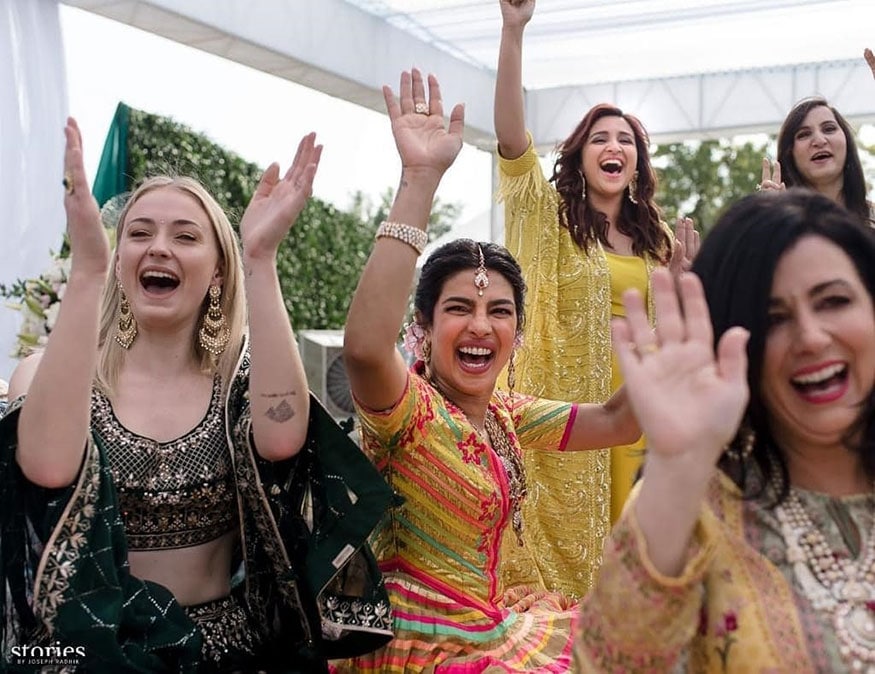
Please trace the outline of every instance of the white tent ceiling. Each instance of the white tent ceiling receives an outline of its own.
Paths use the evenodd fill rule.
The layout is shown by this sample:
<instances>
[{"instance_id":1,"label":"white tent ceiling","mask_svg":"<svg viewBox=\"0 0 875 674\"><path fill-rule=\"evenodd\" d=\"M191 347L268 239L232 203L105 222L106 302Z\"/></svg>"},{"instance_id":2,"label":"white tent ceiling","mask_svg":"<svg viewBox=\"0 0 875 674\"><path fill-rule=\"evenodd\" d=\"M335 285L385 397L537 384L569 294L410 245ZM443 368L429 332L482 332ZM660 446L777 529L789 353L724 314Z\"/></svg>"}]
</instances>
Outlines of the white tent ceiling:
<instances>
[{"instance_id":1,"label":"white tent ceiling","mask_svg":"<svg viewBox=\"0 0 875 674\"><path fill-rule=\"evenodd\" d=\"M875 84L860 54L874 37L875 1L858 0L540 0L526 37L524 76L528 122L539 145L547 148L568 133L585 109L598 102L611 101L642 117L655 140L722 135L747 131L775 130L789 107L801 97L819 92L829 98L853 120L875 120ZM492 96L500 23L498 0L113 0L63 0L68 3L381 111L380 85L396 81L398 70L413 64L440 75L446 100L467 102L467 140L485 148L492 148Z\"/></svg>"},{"instance_id":2,"label":"white tent ceiling","mask_svg":"<svg viewBox=\"0 0 875 674\"><path fill-rule=\"evenodd\" d=\"M875 1L861 0L538 0L534 16L526 30L524 80L530 89L676 76L859 58L867 41L875 39L871 29L875 20ZM501 21L498 0L347 0L423 41L437 46L477 66L495 69Z\"/></svg>"}]
</instances>

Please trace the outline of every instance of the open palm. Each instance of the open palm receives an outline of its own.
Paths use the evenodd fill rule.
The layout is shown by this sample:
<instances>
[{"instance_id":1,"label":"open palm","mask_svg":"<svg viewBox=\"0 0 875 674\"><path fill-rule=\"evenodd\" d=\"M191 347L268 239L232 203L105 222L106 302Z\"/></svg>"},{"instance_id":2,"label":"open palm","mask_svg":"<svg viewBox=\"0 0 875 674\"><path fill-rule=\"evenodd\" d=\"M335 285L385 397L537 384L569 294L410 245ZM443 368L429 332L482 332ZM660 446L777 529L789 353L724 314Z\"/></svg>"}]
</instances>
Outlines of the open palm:
<instances>
[{"instance_id":1,"label":"open palm","mask_svg":"<svg viewBox=\"0 0 875 674\"><path fill-rule=\"evenodd\" d=\"M244 252L250 256L275 255L279 245L300 214L312 194L313 182L321 156L322 146L315 144L315 133L309 133L301 139L293 162L283 177L279 177L279 165L272 162L263 175L241 221L240 228Z\"/></svg>"},{"instance_id":2,"label":"open palm","mask_svg":"<svg viewBox=\"0 0 875 674\"><path fill-rule=\"evenodd\" d=\"M657 328L655 332L649 326L643 301L637 290L625 293L626 317L613 324L613 338L631 404L648 442L648 451L666 457L692 453L713 465L725 445L734 436L748 399L746 346L747 332L737 327L729 331L721 338L715 358L711 322L701 283L695 275L685 273L678 282L684 310L679 305L673 280L667 269L655 270L651 279L657 316Z\"/></svg>"},{"instance_id":3,"label":"open palm","mask_svg":"<svg viewBox=\"0 0 875 674\"><path fill-rule=\"evenodd\" d=\"M414 68L411 72L401 72L399 97L397 101L390 87L384 86L383 91L388 114L391 120L393 133L404 170L429 171L441 175L452 164L462 147L462 134L464 126L464 106L456 105L451 112L449 125L445 127L439 83L433 75L428 75L428 100L426 100L425 86L421 73Z\"/></svg>"},{"instance_id":4,"label":"open palm","mask_svg":"<svg viewBox=\"0 0 875 674\"><path fill-rule=\"evenodd\" d=\"M89 188L84 169L81 132L75 119L69 117L65 130L64 176L67 184L64 202L67 221L67 228L71 249L71 264L73 269L101 274L106 272L110 263L110 248L108 238L101 221L98 205Z\"/></svg>"}]
</instances>

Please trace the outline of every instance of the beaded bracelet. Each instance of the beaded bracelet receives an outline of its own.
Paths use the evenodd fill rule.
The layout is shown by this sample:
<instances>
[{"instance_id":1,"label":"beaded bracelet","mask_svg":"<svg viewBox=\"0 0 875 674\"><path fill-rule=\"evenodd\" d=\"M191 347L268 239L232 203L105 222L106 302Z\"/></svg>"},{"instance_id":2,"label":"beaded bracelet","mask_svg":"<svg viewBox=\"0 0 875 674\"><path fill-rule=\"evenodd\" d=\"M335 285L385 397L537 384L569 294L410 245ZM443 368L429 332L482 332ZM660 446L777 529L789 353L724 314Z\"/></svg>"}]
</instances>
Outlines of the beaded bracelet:
<instances>
[{"instance_id":1,"label":"beaded bracelet","mask_svg":"<svg viewBox=\"0 0 875 674\"><path fill-rule=\"evenodd\" d=\"M428 236L426 231L407 224L387 221L383 221L377 230L375 238L387 237L397 239L407 244L416 250L417 254L421 255L428 241Z\"/></svg>"}]
</instances>

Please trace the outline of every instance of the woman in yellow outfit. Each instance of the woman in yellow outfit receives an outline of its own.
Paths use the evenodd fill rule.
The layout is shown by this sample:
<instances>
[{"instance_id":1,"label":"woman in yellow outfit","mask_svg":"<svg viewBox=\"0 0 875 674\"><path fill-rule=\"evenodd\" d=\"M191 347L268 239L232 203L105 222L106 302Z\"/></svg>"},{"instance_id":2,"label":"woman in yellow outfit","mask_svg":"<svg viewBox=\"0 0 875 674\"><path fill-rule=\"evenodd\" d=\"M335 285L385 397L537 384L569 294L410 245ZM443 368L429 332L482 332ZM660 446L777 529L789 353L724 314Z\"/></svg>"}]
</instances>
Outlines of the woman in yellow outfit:
<instances>
[{"instance_id":1,"label":"woman in yellow outfit","mask_svg":"<svg viewBox=\"0 0 875 674\"><path fill-rule=\"evenodd\" d=\"M649 299L649 275L655 267L670 263L678 271L698 247L698 236L689 218L678 220L678 246L653 201L656 178L649 159L647 135L638 119L604 103L591 109L560 147L552 178L547 181L525 126L521 71L523 30L534 12L535 0L499 0L503 19L495 98L495 128L498 141L500 176L499 198L506 203L506 245L521 263L529 290L524 344L512 365L514 386L523 393L554 398L604 402L622 381L611 355L610 322L613 315L622 315L621 292L636 287ZM634 445L577 454L534 453L526 458L533 485L524 515L539 559L521 559L521 551L507 547L502 570L509 582L531 582L537 572L548 587L581 596L590 588L600 560L603 541L612 521L619 515L643 456L643 440Z\"/></svg>"}]
</instances>

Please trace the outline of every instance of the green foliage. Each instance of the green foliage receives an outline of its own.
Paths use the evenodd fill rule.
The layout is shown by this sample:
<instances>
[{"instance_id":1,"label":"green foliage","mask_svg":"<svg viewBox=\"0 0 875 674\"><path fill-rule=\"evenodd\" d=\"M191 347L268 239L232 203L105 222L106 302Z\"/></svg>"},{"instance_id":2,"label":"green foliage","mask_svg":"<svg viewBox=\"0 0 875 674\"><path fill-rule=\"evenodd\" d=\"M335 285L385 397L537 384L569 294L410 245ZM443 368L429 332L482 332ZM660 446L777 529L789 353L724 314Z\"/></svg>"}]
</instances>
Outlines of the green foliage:
<instances>
[{"instance_id":1,"label":"green foliage","mask_svg":"<svg viewBox=\"0 0 875 674\"><path fill-rule=\"evenodd\" d=\"M701 231L707 231L714 223L724 208L738 199L753 192L761 179L763 157L767 156L768 143L757 144L752 142L738 143L725 139L716 140L690 141L659 146L653 154L653 162L658 174L659 182L656 198L657 202L664 210L664 218L672 224L678 215L692 217Z\"/></svg>"},{"instance_id":2,"label":"green foliage","mask_svg":"<svg viewBox=\"0 0 875 674\"><path fill-rule=\"evenodd\" d=\"M372 247L377 226L387 215L394 194L391 188L384 192L376 206L360 192L353 193L351 210L343 211L317 198L311 198L278 251L277 265L283 297L295 330L341 328L345 322L349 303ZM262 173L262 169L213 143L209 139L170 119L131 109L128 139L128 186L130 190L146 177L159 174L188 175L199 179L216 198L236 228ZM435 238L446 232L459 215L462 206L436 201L432 214L431 238Z\"/></svg>"},{"instance_id":3,"label":"green foliage","mask_svg":"<svg viewBox=\"0 0 875 674\"><path fill-rule=\"evenodd\" d=\"M226 212L233 223L238 222L261 176L262 169L214 143L206 137L171 119L137 110L131 109L128 136L128 162L127 173L130 190L148 177L162 174L191 176L199 180L216 199Z\"/></svg>"},{"instance_id":4,"label":"green foliage","mask_svg":"<svg viewBox=\"0 0 875 674\"><path fill-rule=\"evenodd\" d=\"M316 329L341 328L345 324L349 303L373 244L376 224L361 219L356 213L344 212L318 199L311 199L278 251L277 263L283 296L295 329Z\"/></svg>"}]
</instances>

